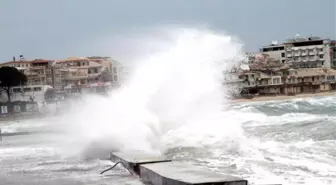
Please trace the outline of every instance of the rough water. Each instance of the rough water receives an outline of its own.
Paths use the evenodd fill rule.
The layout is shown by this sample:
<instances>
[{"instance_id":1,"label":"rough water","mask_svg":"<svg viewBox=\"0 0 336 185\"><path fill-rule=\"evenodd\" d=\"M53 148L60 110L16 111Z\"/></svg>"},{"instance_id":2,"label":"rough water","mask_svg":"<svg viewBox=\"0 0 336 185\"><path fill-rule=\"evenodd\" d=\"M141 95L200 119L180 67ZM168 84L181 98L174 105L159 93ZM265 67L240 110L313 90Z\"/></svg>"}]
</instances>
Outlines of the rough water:
<instances>
[{"instance_id":1,"label":"rough water","mask_svg":"<svg viewBox=\"0 0 336 185\"><path fill-rule=\"evenodd\" d=\"M111 151L120 151L136 149L162 154L174 159L186 161L217 172L239 176L248 180L253 184L279 183L285 185L319 184L324 185L336 184L336 114L336 97L332 96L267 102L249 102L230 104L225 98L225 93L230 87L223 87L221 78L223 70L229 69L244 59L242 45L233 37L207 30L197 29L170 29L153 34L143 43L152 43L148 46L138 43L139 47L145 49L143 55L134 57L134 69L130 78L121 89L106 97L87 95L79 102L72 102L63 115L42 119L7 122L0 122L4 137L0 145L0 184L138 184L142 184L136 177L130 176L125 169L120 168L99 176L101 171L114 164L106 159Z\"/></svg>"},{"instance_id":2,"label":"rough water","mask_svg":"<svg viewBox=\"0 0 336 185\"><path fill-rule=\"evenodd\" d=\"M238 144L230 143L216 143L212 145L195 147L181 147L177 145L166 150L165 155L178 160L183 160L222 173L233 174L247 179L251 182L263 184L272 182L286 184L311 184L330 185L336 183L336 114L336 96L310 98L278 101L245 103L231 105L229 110L226 110L232 119L237 119L243 126L244 133L248 141L242 141ZM126 170L119 168L104 175L99 175L100 171L112 165L112 163L98 158L67 156L59 144L60 133L40 132L50 128L48 124L57 124L57 119L52 120L34 120L15 122L1 123L1 127L4 133L31 132L26 135L5 136L0 144L1 180L5 177L13 184L54 184L142 184L134 177L130 176Z\"/></svg>"}]
</instances>

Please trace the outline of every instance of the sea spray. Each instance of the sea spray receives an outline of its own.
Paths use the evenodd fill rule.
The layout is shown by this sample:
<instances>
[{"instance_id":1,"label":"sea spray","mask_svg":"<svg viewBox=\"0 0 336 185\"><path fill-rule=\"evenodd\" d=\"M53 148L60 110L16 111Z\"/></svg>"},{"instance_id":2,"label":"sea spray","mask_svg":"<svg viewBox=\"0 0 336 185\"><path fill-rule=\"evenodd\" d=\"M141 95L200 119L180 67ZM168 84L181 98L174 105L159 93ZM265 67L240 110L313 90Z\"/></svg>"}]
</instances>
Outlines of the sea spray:
<instances>
[{"instance_id":1,"label":"sea spray","mask_svg":"<svg viewBox=\"0 0 336 185\"><path fill-rule=\"evenodd\" d=\"M232 67L245 58L242 52L242 45L232 37L205 29L179 28L165 30L149 39L160 44L160 48L153 48L153 53L137 57L133 62L135 71L130 75L130 79L117 91L107 98L95 96L84 96L82 102L75 105L68 115L64 115L62 127L66 130L69 138L65 139L67 147L71 141L74 150L80 152L94 149L96 153L103 148L104 152L114 150L126 150L137 149L155 152L160 152L170 147L179 147L188 146L199 147L208 146L212 144L230 141L231 142L243 136L240 124L229 116L230 115L222 111L225 104L225 88L222 84L223 80L223 71ZM137 46L141 49L141 43Z\"/></svg>"}]
</instances>

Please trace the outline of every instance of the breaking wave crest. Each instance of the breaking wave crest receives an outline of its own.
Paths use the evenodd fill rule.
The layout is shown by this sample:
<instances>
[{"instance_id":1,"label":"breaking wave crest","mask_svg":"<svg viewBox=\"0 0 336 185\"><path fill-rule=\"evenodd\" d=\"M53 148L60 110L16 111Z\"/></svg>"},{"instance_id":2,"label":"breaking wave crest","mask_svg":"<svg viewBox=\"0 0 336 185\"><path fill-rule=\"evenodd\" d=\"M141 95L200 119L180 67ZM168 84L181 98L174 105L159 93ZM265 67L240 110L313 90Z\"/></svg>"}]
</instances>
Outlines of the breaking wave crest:
<instances>
[{"instance_id":1,"label":"breaking wave crest","mask_svg":"<svg viewBox=\"0 0 336 185\"><path fill-rule=\"evenodd\" d=\"M150 43L157 43L152 53L146 48L146 54L134 59L134 70L129 80L121 89L107 97L93 96L84 97L81 102L73 103L69 112L56 118L52 121L22 122L2 127L7 132L18 132L37 128L52 129L55 133L40 135L38 139L46 142L53 140L57 150L48 145L43 149L43 143L33 147L28 145L23 148L0 148L0 156L7 156L14 159L25 154L33 156L34 152L47 158L47 162L34 166L29 173L49 169L66 173L70 171L81 171L97 170L108 165L96 159L107 157L109 152L137 149L164 154L176 159L187 160L192 163L205 166L221 173L236 174L258 184L280 183L284 185L303 184L321 184L328 185L335 184L336 174L336 136L334 132L336 128L336 96L261 102L226 104L225 91L221 84L222 70L230 68L243 58L241 44L232 37L203 29L182 29L178 28L157 32L147 39ZM94 160L69 162L63 158L79 155ZM142 44L138 42L140 51ZM55 155L62 157L54 159Z\"/></svg>"},{"instance_id":2,"label":"breaking wave crest","mask_svg":"<svg viewBox=\"0 0 336 185\"><path fill-rule=\"evenodd\" d=\"M232 37L204 29L196 29L176 28L163 31L148 39L157 42L160 48L155 48L152 53L139 57L133 61L134 69L129 81L119 90L107 98L90 96L84 98L83 102L78 105L67 115L63 117L62 126L77 147L77 151L86 150L85 148L92 146L97 150L97 146L111 150L128 150L137 149L155 152L163 152L167 146L208 146L226 140L234 140L243 137L241 125L226 112L221 111L225 103L224 94L225 90L222 85L222 71L229 68L245 58L241 50L242 45Z\"/></svg>"}]
</instances>

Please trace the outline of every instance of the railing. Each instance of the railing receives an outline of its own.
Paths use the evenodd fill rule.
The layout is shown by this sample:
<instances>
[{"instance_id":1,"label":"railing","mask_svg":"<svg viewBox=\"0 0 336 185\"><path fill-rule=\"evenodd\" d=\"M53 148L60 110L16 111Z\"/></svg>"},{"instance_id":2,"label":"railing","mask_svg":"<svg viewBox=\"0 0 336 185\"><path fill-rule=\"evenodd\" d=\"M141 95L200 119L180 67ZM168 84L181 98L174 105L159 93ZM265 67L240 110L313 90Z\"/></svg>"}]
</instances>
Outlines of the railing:
<instances>
[{"instance_id":1,"label":"railing","mask_svg":"<svg viewBox=\"0 0 336 185\"><path fill-rule=\"evenodd\" d=\"M74 80L79 79L88 78L88 75L68 75L64 76L64 79L69 80Z\"/></svg>"},{"instance_id":2,"label":"railing","mask_svg":"<svg viewBox=\"0 0 336 185\"><path fill-rule=\"evenodd\" d=\"M98 77L102 74L100 73L92 73L87 75L89 76L87 77L92 77L90 78L94 77L92 78L97 77Z\"/></svg>"}]
</instances>

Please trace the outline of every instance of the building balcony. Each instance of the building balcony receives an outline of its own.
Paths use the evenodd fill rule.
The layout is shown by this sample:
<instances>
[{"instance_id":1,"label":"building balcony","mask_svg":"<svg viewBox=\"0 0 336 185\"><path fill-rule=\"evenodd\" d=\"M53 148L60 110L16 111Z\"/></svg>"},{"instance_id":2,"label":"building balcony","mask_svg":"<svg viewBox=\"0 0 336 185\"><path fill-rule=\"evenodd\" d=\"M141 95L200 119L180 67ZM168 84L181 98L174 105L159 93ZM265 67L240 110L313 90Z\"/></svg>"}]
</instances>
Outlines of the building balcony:
<instances>
[{"instance_id":1,"label":"building balcony","mask_svg":"<svg viewBox=\"0 0 336 185\"><path fill-rule=\"evenodd\" d=\"M101 76L101 73L92 73L87 75L89 76L87 77L91 78L95 78Z\"/></svg>"},{"instance_id":2,"label":"building balcony","mask_svg":"<svg viewBox=\"0 0 336 185\"><path fill-rule=\"evenodd\" d=\"M233 83L240 82L241 83L245 81L245 80L237 78L224 78L224 82L227 83Z\"/></svg>"},{"instance_id":3,"label":"building balcony","mask_svg":"<svg viewBox=\"0 0 336 185\"><path fill-rule=\"evenodd\" d=\"M246 83L242 83L242 87L256 87L256 83L250 83L244 82Z\"/></svg>"},{"instance_id":4,"label":"building balcony","mask_svg":"<svg viewBox=\"0 0 336 185\"><path fill-rule=\"evenodd\" d=\"M314 81L310 83L312 83L312 85L319 85L323 82L319 81Z\"/></svg>"},{"instance_id":5,"label":"building balcony","mask_svg":"<svg viewBox=\"0 0 336 185\"><path fill-rule=\"evenodd\" d=\"M287 57L288 58L292 57L292 54L288 54L286 55Z\"/></svg>"},{"instance_id":6,"label":"building balcony","mask_svg":"<svg viewBox=\"0 0 336 185\"><path fill-rule=\"evenodd\" d=\"M282 83L278 83L272 84L274 83L266 83L268 84L263 83L265 84L259 84L258 87L262 87L271 86L280 86L284 84Z\"/></svg>"},{"instance_id":7,"label":"building balcony","mask_svg":"<svg viewBox=\"0 0 336 185\"><path fill-rule=\"evenodd\" d=\"M308 53L305 52L301 53L301 56L307 56L307 54Z\"/></svg>"},{"instance_id":8,"label":"building balcony","mask_svg":"<svg viewBox=\"0 0 336 185\"><path fill-rule=\"evenodd\" d=\"M262 87L271 86L271 85L267 83L262 83L264 84L258 84L258 87Z\"/></svg>"},{"instance_id":9,"label":"building balcony","mask_svg":"<svg viewBox=\"0 0 336 185\"><path fill-rule=\"evenodd\" d=\"M298 81L293 81L295 82L291 81L293 82L286 82L287 85L291 85L298 84Z\"/></svg>"},{"instance_id":10,"label":"building balcony","mask_svg":"<svg viewBox=\"0 0 336 185\"><path fill-rule=\"evenodd\" d=\"M68 75L63 77L65 78L63 79L68 80L74 80L87 79L88 77L88 75L75 75L77 76L73 75Z\"/></svg>"},{"instance_id":11,"label":"building balcony","mask_svg":"<svg viewBox=\"0 0 336 185\"><path fill-rule=\"evenodd\" d=\"M313 56L311 55L316 55L316 52L309 52L309 55Z\"/></svg>"}]
</instances>

